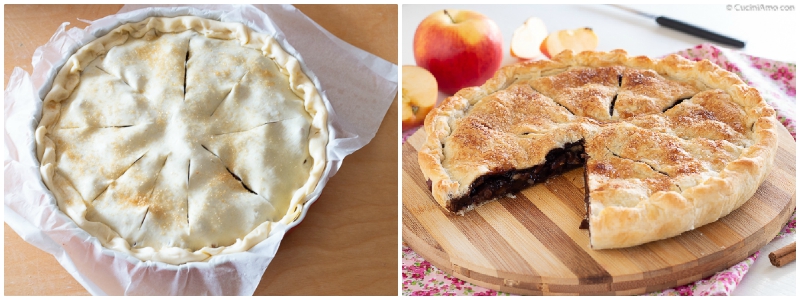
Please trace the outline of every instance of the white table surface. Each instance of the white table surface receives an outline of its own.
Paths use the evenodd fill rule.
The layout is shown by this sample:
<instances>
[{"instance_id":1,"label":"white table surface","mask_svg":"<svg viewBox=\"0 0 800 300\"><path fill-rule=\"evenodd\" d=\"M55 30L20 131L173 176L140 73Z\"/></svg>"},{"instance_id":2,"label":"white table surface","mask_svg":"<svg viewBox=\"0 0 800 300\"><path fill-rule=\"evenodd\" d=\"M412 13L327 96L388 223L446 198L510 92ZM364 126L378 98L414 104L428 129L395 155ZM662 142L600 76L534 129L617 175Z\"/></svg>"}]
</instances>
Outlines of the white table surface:
<instances>
[{"instance_id":1,"label":"white table surface","mask_svg":"<svg viewBox=\"0 0 800 300\"><path fill-rule=\"evenodd\" d=\"M630 55L643 55L658 57L698 45L711 42L660 26L653 20L612 7L600 5L409 5L402 5L401 65L415 65L413 50L413 38L417 25L430 14L441 9L469 9L485 14L496 22L503 33L504 55L503 66L520 61L510 56L509 45L513 31L528 18L534 16L543 20L549 32L564 29L574 29L582 27L591 27L599 37L598 50L625 49ZM747 46L740 50L752 55L782 61L797 62L798 5L794 5L795 10L791 12L738 11L735 6L728 10L726 4L698 5L684 5L626 5L630 7L655 15L670 17L736 38L746 41ZM794 241L796 237L792 236L775 240L763 248L760 255L738 287L733 291L732 295L797 295L796 261L779 269L771 265L767 256L770 252ZM440 92L440 100L446 96Z\"/></svg>"},{"instance_id":2,"label":"white table surface","mask_svg":"<svg viewBox=\"0 0 800 300\"><path fill-rule=\"evenodd\" d=\"M598 50L625 49L630 54L657 57L695 46L708 41L660 26L653 20L612 7L601 5L402 5L402 64L414 64L413 49L413 36L417 26L424 18L433 12L442 9L468 9L482 13L496 22L502 31L505 54L504 64L512 64L518 60L510 56L509 49L512 32L528 18L534 16L543 20L549 32L565 29L576 29L582 27L591 27L599 37ZM752 55L776 60L797 62L798 47L797 30L800 5L795 5L795 12L764 12L727 10L726 4L696 5L632 5L625 5L654 15L666 16L746 41L748 45L742 50Z\"/></svg>"}]
</instances>

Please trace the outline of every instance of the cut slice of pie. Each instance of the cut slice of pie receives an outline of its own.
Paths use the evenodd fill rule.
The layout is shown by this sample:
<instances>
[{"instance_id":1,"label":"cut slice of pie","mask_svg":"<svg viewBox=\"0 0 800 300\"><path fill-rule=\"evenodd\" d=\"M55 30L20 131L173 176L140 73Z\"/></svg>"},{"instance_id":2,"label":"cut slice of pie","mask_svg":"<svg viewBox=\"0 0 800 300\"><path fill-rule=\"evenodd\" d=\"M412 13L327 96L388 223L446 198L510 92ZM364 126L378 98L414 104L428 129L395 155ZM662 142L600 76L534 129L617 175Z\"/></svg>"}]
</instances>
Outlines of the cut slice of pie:
<instances>
[{"instance_id":1,"label":"cut slice of pie","mask_svg":"<svg viewBox=\"0 0 800 300\"><path fill-rule=\"evenodd\" d=\"M315 86L301 70L298 60L286 53L271 36L255 32L241 24L185 16L172 18L152 17L136 23L124 24L76 51L59 71L44 101L42 117L36 132L37 149L43 180L56 198L58 206L79 226L98 239L103 246L128 253L140 259L178 264L209 259L213 255L245 251L268 237L273 224L287 224L297 219L308 196L316 188L326 164L327 110Z\"/></svg>"},{"instance_id":2,"label":"cut slice of pie","mask_svg":"<svg viewBox=\"0 0 800 300\"><path fill-rule=\"evenodd\" d=\"M420 167L429 181L434 199L448 211L462 214L489 200L505 197L568 170L583 167L585 173L587 214L583 226L589 229L591 246L596 249L627 247L670 237L717 220L740 206L752 196L771 168L777 145L774 110L765 103L756 90L746 85L736 76L706 61L694 62L672 55L660 60L629 56L622 49L609 52L562 53L550 61L535 61L504 67L482 86L464 89L448 98L427 117L425 123L427 139L419 152Z\"/></svg>"}]
</instances>

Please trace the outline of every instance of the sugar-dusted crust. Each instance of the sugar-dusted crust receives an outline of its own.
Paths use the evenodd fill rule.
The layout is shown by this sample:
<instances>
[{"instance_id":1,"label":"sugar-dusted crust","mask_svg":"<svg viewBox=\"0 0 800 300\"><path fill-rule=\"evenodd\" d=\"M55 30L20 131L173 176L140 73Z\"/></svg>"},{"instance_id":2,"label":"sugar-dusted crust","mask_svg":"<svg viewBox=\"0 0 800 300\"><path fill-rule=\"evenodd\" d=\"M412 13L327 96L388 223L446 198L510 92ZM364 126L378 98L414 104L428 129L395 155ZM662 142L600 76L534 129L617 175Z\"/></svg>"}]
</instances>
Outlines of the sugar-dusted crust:
<instances>
[{"instance_id":1,"label":"sugar-dusted crust","mask_svg":"<svg viewBox=\"0 0 800 300\"><path fill-rule=\"evenodd\" d=\"M419 163L424 175L431 181L433 198L444 207L453 199L468 195L473 180L485 174L497 174L544 164L547 151L580 140L586 140L587 174L590 200L589 217L591 244L594 249L626 247L670 237L714 221L736 209L752 196L771 168L777 146L775 112L763 100L755 89L746 85L736 76L707 61L693 62L674 55L659 59L629 56L622 49L609 52L560 53L550 61L526 62L501 68L494 77L479 87L467 88L448 98L428 115L425 122L426 142L419 150Z\"/></svg>"},{"instance_id":2,"label":"sugar-dusted crust","mask_svg":"<svg viewBox=\"0 0 800 300\"><path fill-rule=\"evenodd\" d=\"M170 18L152 17L136 23L124 24L77 50L60 70L44 100L42 118L35 132L40 169L45 184L53 193L61 210L108 248L128 253L140 259L176 264L207 260L213 255L246 251L269 236L273 224L288 224L298 218L308 195L316 188L326 165L327 110L315 86L303 72L297 59L286 53L272 37L253 31L242 24L222 22L189 16Z\"/></svg>"}]
</instances>

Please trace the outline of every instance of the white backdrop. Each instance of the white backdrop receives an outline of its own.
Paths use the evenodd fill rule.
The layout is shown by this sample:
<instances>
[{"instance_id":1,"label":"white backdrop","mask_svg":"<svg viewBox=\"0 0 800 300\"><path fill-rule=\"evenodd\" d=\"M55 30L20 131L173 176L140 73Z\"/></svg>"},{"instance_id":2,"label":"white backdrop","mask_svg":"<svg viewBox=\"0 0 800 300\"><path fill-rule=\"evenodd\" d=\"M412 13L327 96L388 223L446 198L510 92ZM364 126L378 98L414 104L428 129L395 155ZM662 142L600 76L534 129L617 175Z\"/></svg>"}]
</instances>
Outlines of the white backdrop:
<instances>
[{"instance_id":1,"label":"white backdrop","mask_svg":"<svg viewBox=\"0 0 800 300\"><path fill-rule=\"evenodd\" d=\"M426 16L439 9L467 9L476 11L486 15L498 24L502 32L505 52L504 65L518 61L509 54L509 46L513 31L528 18L534 16L543 20L549 32L564 29L574 29L582 27L591 27L599 37L598 50L626 49L630 54L658 57L694 46L708 41L660 26L654 20L636 15L610 6L598 5L402 5L402 23L401 64L414 64L413 49L413 36L417 26ZM748 45L742 50L749 54L776 60L796 62L798 50L798 12L800 5L794 5L795 11L783 12L736 11L736 4L740 9L744 4L729 3L733 6L729 12L726 4L692 5L687 4L673 5L625 5L650 14L669 17L679 20L746 41Z\"/></svg>"}]
</instances>

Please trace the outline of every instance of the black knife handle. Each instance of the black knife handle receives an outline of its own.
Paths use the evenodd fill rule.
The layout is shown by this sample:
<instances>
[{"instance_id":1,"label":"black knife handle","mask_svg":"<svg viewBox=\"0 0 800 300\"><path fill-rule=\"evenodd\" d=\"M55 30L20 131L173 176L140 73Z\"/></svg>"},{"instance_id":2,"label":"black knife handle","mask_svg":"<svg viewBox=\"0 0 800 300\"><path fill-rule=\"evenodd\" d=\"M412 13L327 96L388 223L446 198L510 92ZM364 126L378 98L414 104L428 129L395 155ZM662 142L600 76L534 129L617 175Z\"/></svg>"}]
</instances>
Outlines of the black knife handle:
<instances>
[{"instance_id":1,"label":"black knife handle","mask_svg":"<svg viewBox=\"0 0 800 300\"><path fill-rule=\"evenodd\" d=\"M667 17L660 16L656 18L656 22L661 25L670 28L698 37L720 43L738 48L742 48L745 47L745 42L719 34L714 32Z\"/></svg>"}]
</instances>

